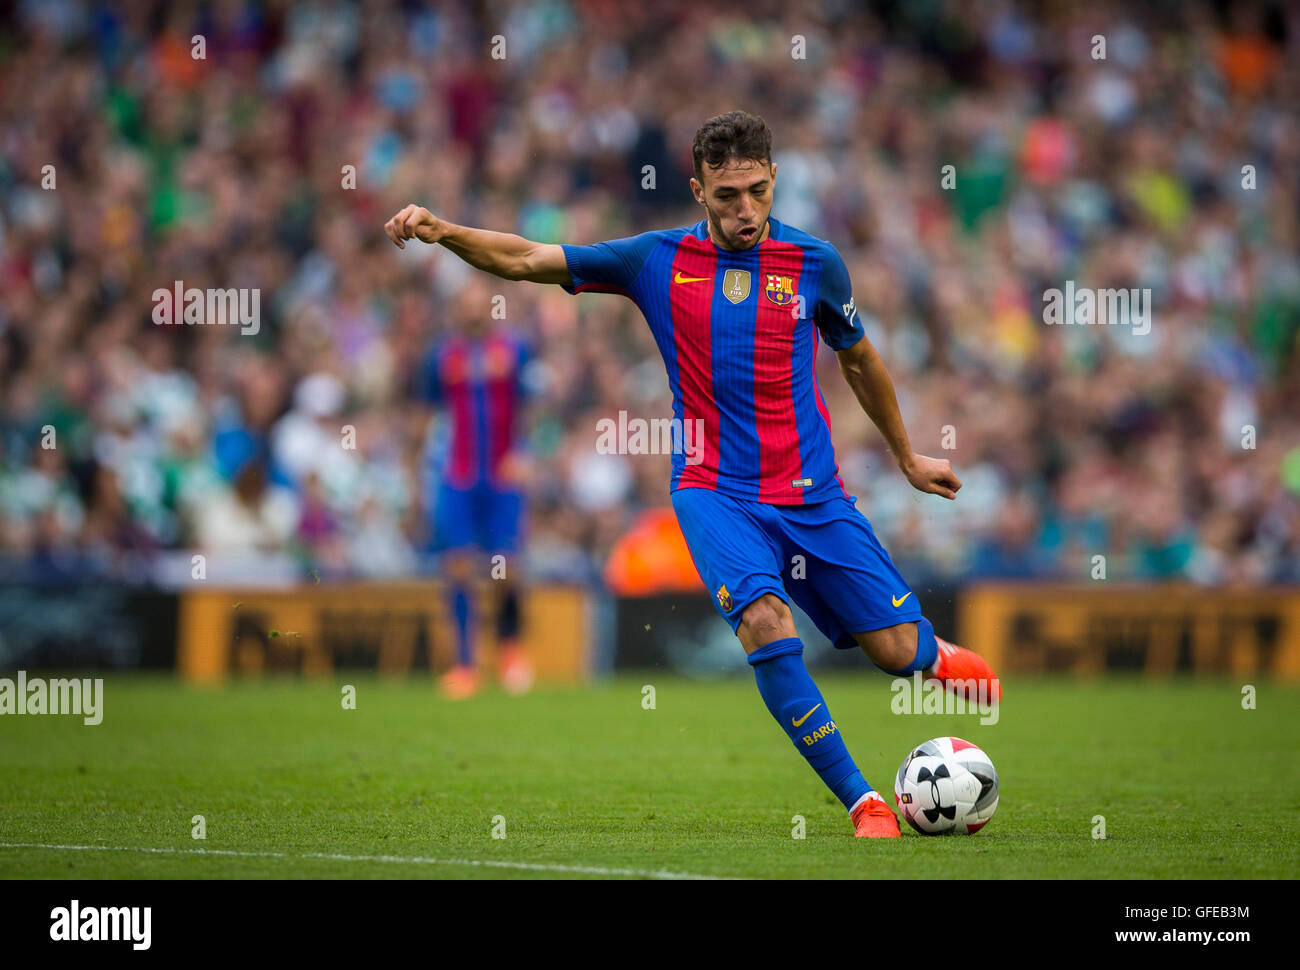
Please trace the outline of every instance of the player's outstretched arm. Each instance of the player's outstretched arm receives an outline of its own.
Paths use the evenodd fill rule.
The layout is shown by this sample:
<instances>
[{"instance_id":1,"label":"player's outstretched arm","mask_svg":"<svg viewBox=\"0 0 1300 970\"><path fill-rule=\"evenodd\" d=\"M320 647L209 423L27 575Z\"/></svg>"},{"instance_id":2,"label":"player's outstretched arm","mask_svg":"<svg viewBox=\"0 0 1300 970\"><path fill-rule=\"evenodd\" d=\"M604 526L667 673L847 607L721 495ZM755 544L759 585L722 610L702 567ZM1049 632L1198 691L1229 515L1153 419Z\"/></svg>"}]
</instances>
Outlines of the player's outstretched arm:
<instances>
[{"instance_id":1,"label":"player's outstretched arm","mask_svg":"<svg viewBox=\"0 0 1300 970\"><path fill-rule=\"evenodd\" d=\"M912 486L920 491L954 500L962 484L947 459L937 459L917 454L912 450L901 416L893 383L880 356L865 335L850 347L837 351L841 370L863 409L884 437L900 468Z\"/></svg>"},{"instance_id":2,"label":"player's outstretched arm","mask_svg":"<svg viewBox=\"0 0 1300 970\"><path fill-rule=\"evenodd\" d=\"M501 233L456 225L438 217L426 208L412 204L403 208L385 224L385 232L399 248L405 248L405 240L414 239L430 244L440 244L474 267L505 279L562 284L571 282L562 246L533 242L515 234Z\"/></svg>"}]
</instances>

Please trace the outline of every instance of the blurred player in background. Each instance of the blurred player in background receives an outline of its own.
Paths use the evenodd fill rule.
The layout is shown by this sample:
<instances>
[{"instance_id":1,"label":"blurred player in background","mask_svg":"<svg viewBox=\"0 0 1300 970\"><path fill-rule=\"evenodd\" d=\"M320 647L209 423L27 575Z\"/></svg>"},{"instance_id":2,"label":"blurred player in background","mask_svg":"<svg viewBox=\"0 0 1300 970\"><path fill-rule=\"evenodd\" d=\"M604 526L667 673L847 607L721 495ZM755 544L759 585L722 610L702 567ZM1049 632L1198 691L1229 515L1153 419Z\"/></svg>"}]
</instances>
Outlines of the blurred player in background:
<instances>
[{"instance_id":1,"label":"blurred player in background","mask_svg":"<svg viewBox=\"0 0 1300 970\"><path fill-rule=\"evenodd\" d=\"M456 226L417 206L406 206L384 229L402 249L409 238L442 245L475 267L508 279L560 284L571 293L590 291L625 294L642 310L663 356L684 444L700 448L699 460L685 461L686 446L673 449L672 501L696 567L747 652L761 696L796 747L847 809L858 837L897 837L900 833L893 811L859 773L807 668L790 606L793 597L838 649L860 647L877 666L899 677L919 672L956 693L1000 701L1000 683L982 657L937 638L912 593L841 483L830 438L829 419L813 374L819 334L837 353L843 375L914 489L953 500L962 484L947 461L916 454L908 441L891 378L861 325L846 266L833 245L770 218L775 180L771 133L763 119L737 110L706 121L694 136L692 191L707 217L696 225L585 246L539 244L514 235ZM686 441L692 427L701 427L703 441Z\"/></svg>"},{"instance_id":2,"label":"blurred player in background","mask_svg":"<svg viewBox=\"0 0 1300 970\"><path fill-rule=\"evenodd\" d=\"M516 579L524 508L523 478L526 465L519 443L524 398L523 371L528 355L523 341L491 321L491 292L481 277L469 278L454 301L452 328L431 345L420 372L420 396L440 409L449 426L439 449L437 482L431 502L434 544L442 556L442 574L456 633L456 662L439 683L447 698L466 699L479 689L481 676L476 625L476 594L489 576L495 585L497 656L500 684L508 693L525 693L533 683L533 669L520 644L520 601Z\"/></svg>"}]
</instances>

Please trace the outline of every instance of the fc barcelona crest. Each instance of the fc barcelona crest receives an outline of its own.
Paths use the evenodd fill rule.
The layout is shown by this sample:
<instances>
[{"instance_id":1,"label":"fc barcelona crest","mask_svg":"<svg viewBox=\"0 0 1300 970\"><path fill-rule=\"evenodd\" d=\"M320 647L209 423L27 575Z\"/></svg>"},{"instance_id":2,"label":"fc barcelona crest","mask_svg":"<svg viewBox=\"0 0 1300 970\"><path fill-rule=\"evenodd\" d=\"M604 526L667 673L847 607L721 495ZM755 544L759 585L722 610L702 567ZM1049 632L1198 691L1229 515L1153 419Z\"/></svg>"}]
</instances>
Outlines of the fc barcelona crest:
<instances>
[{"instance_id":1,"label":"fc barcelona crest","mask_svg":"<svg viewBox=\"0 0 1300 970\"><path fill-rule=\"evenodd\" d=\"M779 306L789 306L794 300L793 281L792 276L768 274L766 278L765 294L770 301Z\"/></svg>"},{"instance_id":2,"label":"fc barcelona crest","mask_svg":"<svg viewBox=\"0 0 1300 970\"><path fill-rule=\"evenodd\" d=\"M719 604L724 611L729 611L734 607L733 599L725 585L720 586L716 594Z\"/></svg>"},{"instance_id":3,"label":"fc barcelona crest","mask_svg":"<svg viewBox=\"0 0 1300 970\"><path fill-rule=\"evenodd\" d=\"M726 270L723 279L723 292L726 298L733 304L740 304L748 298L751 290L751 279L749 271L736 269Z\"/></svg>"}]
</instances>

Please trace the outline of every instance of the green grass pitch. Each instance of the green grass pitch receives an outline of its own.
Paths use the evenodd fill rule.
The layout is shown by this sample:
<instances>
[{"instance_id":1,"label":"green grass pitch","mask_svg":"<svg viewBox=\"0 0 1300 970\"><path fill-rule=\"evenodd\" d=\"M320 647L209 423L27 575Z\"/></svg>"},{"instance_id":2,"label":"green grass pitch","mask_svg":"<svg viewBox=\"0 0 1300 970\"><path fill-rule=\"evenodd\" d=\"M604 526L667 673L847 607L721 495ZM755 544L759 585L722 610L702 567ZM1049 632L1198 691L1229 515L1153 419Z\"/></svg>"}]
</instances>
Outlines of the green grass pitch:
<instances>
[{"instance_id":1,"label":"green grass pitch","mask_svg":"<svg viewBox=\"0 0 1300 970\"><path fill-rule=\"evenodd\" d=\"M440 700L425 681L343 677L332 683L271 680L208 690L183 687L170 679L111 674L105 679L104 721L90 728L74 716L0 716L0 876L14 878L526 878L694 876L757 878L1293 878L1300 869L1298 688L1260 684L1256 710L1242 710L1240 683L1225 681L1143 681L1135 678L1011 680L998 724L981 726L977 716L893 715L887 677L866 671L818 677L831 711L864 775L892 801L893 774L909 747L933 736L956 734L984 747L1000 773L1001 803L994 820L978 835L890 840L854 840L846 815L770 718L749 678L700 683L654 673L625 676L587 688L542 688L521 699L490 691L461 704ZM355 683L357 708L342 709L342 683ZM206 840L191 838L194 815L205 817ZM655 709L642 708L645 684L655 686ZM792 838L796 814L806 818L806 838ZM1097 814L1105 817L1106 840L1092 838Z\"/></svg>"}]
</instances>

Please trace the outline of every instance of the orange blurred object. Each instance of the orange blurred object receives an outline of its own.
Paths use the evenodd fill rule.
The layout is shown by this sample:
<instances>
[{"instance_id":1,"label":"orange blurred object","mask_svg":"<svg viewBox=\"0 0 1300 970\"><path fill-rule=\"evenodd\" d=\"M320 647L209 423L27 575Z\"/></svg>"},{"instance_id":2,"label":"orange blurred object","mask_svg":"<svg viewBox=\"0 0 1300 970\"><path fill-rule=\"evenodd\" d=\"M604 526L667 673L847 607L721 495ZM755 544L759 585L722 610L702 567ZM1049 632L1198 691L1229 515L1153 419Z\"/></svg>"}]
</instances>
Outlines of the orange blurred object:
<instances>
[{"instance_id":1,"label":"orange blurred object","mask_svg":"<svg viewBox=\"0 0 1300 970\"><path fill-rule=\"evenodd\" d=\"M155 69L166 86L185 88L197 86L205 72L207 58L199 59L194 57L193 41L188 42L183 38L172 33L166 33L155 41L152 51Z\"/></svg>"},{"instance_id":2,"label":"orange blurred object","mask_svg":"<svg viewBox=\"0 0 1300 970\"><path fill-rule=\"evenodd\" d=\"M1071 127L1054 118L1040 118L1027 125L1021 150L1021 164L1026 175L1031 181L1041 185L1055 185L1070 174L1077 152L1075 135Z\"/></svg>"},{"instance_id":3,"label":"orange blurred object","mask_svg":"<svg viewBox=\"0 0 1300 970\"><path fill-rule=\"evenodd\" d=\"M1253 96L1263 91L1272 81L1281 63L1280 54L1276 46L1263 37L1255 36L1239 36L1228 38L1221 43L1218 50L1219 65L1229 84L1235 93Z\"/></svg>"},{"instance_id":4,"label":"orange blurred object","mask_svg":"<svg viewBox=\"0 0 1300 970\"><path fill-rule=\"evenodd\" d=\"M648 509L638 517L629 530L614 546L604 572L605 581L612 591L622 595L635 596L674 591L695 591L704 588L674 514L670 508Z\"/></svg>"}]
</instances>

